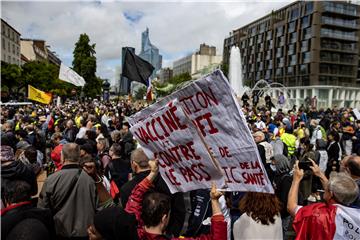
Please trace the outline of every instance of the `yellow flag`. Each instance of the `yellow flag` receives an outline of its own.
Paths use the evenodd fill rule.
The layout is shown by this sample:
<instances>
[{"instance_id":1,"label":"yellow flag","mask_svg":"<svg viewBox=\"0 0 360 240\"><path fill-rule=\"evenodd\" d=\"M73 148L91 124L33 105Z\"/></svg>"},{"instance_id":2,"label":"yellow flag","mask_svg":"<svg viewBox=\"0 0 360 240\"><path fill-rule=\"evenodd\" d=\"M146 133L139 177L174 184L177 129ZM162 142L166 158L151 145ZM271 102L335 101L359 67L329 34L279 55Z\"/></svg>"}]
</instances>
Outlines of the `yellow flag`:
<instances>
[{"instance_id":1,"label":"yellow flag","mask_svg":"<svg viewBox=\"0 0 360 240\"><path fill-rule=\"evenodd\" d=\"M52 95L50 94L52 93L47 93L37 89L30 85L28 85L28 99L36 101L41 103L48 104L51 102Z\"/></svg>"}]
</instances>

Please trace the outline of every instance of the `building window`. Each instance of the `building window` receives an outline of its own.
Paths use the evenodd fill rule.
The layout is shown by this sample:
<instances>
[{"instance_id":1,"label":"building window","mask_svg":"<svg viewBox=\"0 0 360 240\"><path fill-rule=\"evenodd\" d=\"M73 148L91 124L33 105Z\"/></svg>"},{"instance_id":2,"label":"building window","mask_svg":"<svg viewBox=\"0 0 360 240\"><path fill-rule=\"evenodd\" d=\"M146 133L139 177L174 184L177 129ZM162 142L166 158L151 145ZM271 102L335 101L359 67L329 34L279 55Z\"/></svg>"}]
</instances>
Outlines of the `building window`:
<instances>
[{"instance_id":1,"label":"building window","mask_svg":"<svg viewBox=\"0 0 360 240\"><path fill-rule=\"evenodd\" d=\"M302 53L303 63L309 63L310 61L310 52L304 52L306 53Z\"/></svg>"},{"instance_id":2,"label":"building window","mask_svg":"<svg viewBox=\"0 0 360 240\"><path fill-rule=\"evenodd\" d=\"M307 39L311 38L311 27L303 29L303 39Z\"/></svg>"},{"instance_id":3,"label":"building window","mask_svg":"<svg viewBox=\"0 0 360 240\"><path fill-rule=\"evenodd\" d=\"M285 43L285 36L280 36L282 37L278 37L277 40L277 46L279 47L284 45Z\"/></svg>"},{"instance_id":4,"label":"building window","mask_svg":"<svg viewBox=\"0 0 360 240\"><path fill-rule=\"evenodd\" d=\"M295 53L295 48L296 44L291 44L289 45L288 46L288 54L291 55Z\"/></svg>"},{"instance_id":5,"label":"building window","mask_svg":"<svg viewBox=\"0 0 360 240\"><path fill-rule=\"evenodd\" d=\"M298 64L297 63L297 56L295 55L290 55L289 58L289 62L291 66Z\"/></svg>"},{"instance_id":6,"label":"building window","mask_svg":"<svg viewBox=\"0 0 360 240\"><path fill-rule=\"evenodd\" d=\"M276 36L278 37L283 35L284 31L284 26L279 26L281 27L277 27L276 32Z\"/></svg>"},{"instance_id":7,"label":"building window","mask_svg":"<svg viewBox=\"0 0 360 240\"><path fill-rule=\"evenodd\" d=\"M251 37L249 41L249 46L252 46L254 41L253 37L252 39Z\"/></svg>"},{"instance_id":8,"label":"building window","mask_svg":"<svg viewBox=\"0 0 360 240\"><path fill-rule=\"evenodd\" d=\"M265 30L265 23L263 23L260 25L259 32L259 33L263 33Z\"/></svg>"},{"instance_id":9,"label":"building window","mask_svg":"<svg viewBox=\"0 0 360 240\"><path fill-rule=\"evenodd\" d=\"M309 47L310 41L309 40L305 40L301 42L301 52L309 51Z\"/></svg>"},{"instance_id":10,"label":"building window","mask_svg":"<svg viewBox=\"0 0 360 240\"><path fill-rule=\"evenodd\" d=\"M14 55L15 53L15 45L13 43L12 47L12 51Z\"/></svg>"},{"instance_id":11,"label":"building window","mask_svg":"<svg viewBox=\"0 0 360 240\"><path fill-rule=\"evenodd\" d=\"M301 28L306 28L310 26L310 16L306 16L302 18L301 21Z\"/></svg>"},{"instance_id":12,"label":"building window","mask_svg":"<svg viewBox=\"0 0 360 240\"><path fill-rule=\"evenodd\" d=\"M10 30L11 29L7 28L7 35L9 39L10 37Z\"/></svg>"},{"instance_id":13,"label":"building window","mask_svg":"<svg viewBox=\"0 0 360 240\"><path fill-rule=\"evenodd\" d=\"M19 55L20 54L19 49L19 47L17 47L17 55Z\"/></svg>"},{"instance_id":14,"label":"building window","mask_svg":"<svg viewBox=\"0 0 360 240\"><path fill-rule=\"evenodd\" d=\"M2 34L5 35L6 33L6 29L4 24L2 24Z\"/></svg>"},{"instance_id":15,"label":"building window","mask_svg":"<svg viewBox=\"0 0 360 240\"><path fill-rule=\"evenodd\" d=\"M277 61L277 67L283 67L284 65L284 58L278 58Z\"/></svg>"},{"instance_id":16,"label":"building window","mask_svg":"<svg viewBox=\"0 0 360 240\"><path fill-rule=\"evenodd\" d=\"M299 16L299 8L294 8L296 9L292 9L290 15L290 21L292 21L298 18Z\"/></svg>"},{"instance_id":17,"label":"building window","mask_svg":"<svg viewBox=\"0 0 360 240\"><path fill-rule=\"evenodd\" d=\"M306 3L305 8L305 13L306 15L312 13L313 11L313 3L314 2L310 1Z\"/></svg>"},{"instance_id":18,"label":"building window","mask_svg":"<svg viewBox=\"0 0 360 240\"><path fill-rule=\"evenodd\" d=\"M283 48L281 47L279 48L277 48L276 51L276 57L282 57L283 55Z\"/></svg>"},{"instance_id":19,"label":"building window","mask_svg":"<svg viewBox=\"0 0 360 240\"><path fill-rule=\"evenodd\" d=\"M304 75L307 74L308 74L308 64L302 64L301 66L300 64L300 68L299 71L300 69L300 74Z\"/></svg>"},{"instance_id":20,"label":"building window","mask_svg":"<svg viewBox=\"0 0 360 240\"><path fill-rule=\"evenodd\" d=\"M6 43L4 38L2 38L2 47L5 51L6 47Z\"/></svg>"},{"instance_id":21,"label":"building window","mask_svg":"<svg viewBox=\"0 0 360 240\"><path fill-rule=\"evenodd\" d=\"M10 44L10 40L8 43L8 51L11 51Z\"/></svg>"},{"instance_id":22,"label":"building window","mask_svg":"<svg viewBox=\"0 0 360 240\"><path fill-rule=\"evenodd\" d=\"M290 43L296 43L297 41L297 32L293 32L295 33L291 33L290 36Z\"/></svg>"},{"instance_id":23,"label":"building window","mask_svg":"<svg viewBox=\"0 0 360 240\"><path fill-rule=\"evenodd\" d=\"M276 71L275 75L278 77L284 76L283 75L283 69L279 68L277 68Z\"/></svg>"},{"instance_id":24,"label":"building window","mask_svg":"<svg viewBox=\"0 0 360 240\"><path fill-rule=\"evenodd\" d=\"M290 22L288 25L288 33L291 33L295 31L296 21L292 21L294 22Z\"/></svg>"},{"instance_id":25,"label":"building window","mask_svg":"<svg viewBox=\"0 0 360 240\"><path fill-rule=\"evenodd\" d=\"M15 41L15 37L14 32L13 30L12 33L11 39L14 41Z\"/></svg>"},{"instance_id":26,"label":"building window","mask_svg":"<svg viewBox=\"0 0 360 240\"><path fill-rule=\"evenodd\" d=\"M267 70L265 75L265 79L267 79L267 80L271 78L272 71L271 70Z\"/></svg>"},{"instance_id":27,"label":"building window","mask_svg":"<svg viewBox=\"0 0 360 240\"><path fill-rule=\"evenodd\" d=\"M8 56L8 63L11 63L11 58L12 57Z\"/></svg>"},{"instance_id":28,"label":"building window","mask_svg":"<svg viewBox=\"0 0 360 240\"><path fill-rule=\"evenodd\" d=\"M266 40L267 38L267 40L271 40L272 38L272 31L268 31L267 34Z\"/></svg>"},{"instance_id":29,"label":"building window","mask_svg":"<svg viewBox=\"0 0 360 240\"><path fill-rule=\"evenodd\" d=\"M287 75L289 76L293 76L294 74L294 67L288 67L287 70Z\"/></svg>"}]
</instances>

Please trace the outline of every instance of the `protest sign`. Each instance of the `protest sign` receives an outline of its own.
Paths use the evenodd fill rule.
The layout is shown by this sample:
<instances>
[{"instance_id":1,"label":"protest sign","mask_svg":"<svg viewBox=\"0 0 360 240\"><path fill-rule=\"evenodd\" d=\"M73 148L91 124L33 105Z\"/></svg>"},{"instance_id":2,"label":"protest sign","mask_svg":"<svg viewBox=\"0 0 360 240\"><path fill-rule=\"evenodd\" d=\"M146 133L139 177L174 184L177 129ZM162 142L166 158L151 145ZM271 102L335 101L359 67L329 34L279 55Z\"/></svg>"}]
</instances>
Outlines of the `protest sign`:
<instances>
[{"instance_id":1,"label":"protest sign","mask_svg":"<svg viewBox=\"0 0 360 240\"><path fill-rule=\"evenodd\" d=\"M188 118L182 108L175 102L171 102L171 104L161 109L143 121L138 123L131 127L131 131L143 148L146 155L152 159L157 158L159 161L159 166L160 172L172 193L179 192L184 192L204 188L211 188L211 181L217 181L222 187L225 183L221 170L213 160L196 127L192 121Z\"/></svg>"},{"instance_id":2,"label":"protest sign","mask_svg":"<svg viewBox=\"0 0 360 240\"><path fill-rule=\"evenodd\" d=\"M358 109L354 108L353 111L354 114L358 121L359 119L360 121L360 113Z\"/></svg>"},{"instance_id":3,"label":"protest sign","mask_svg":"<svg viewBox=\"0 0 360 240\"><path fill-rule=\"evenodd\" d=\"M232 90L228 82L220 70L216 71L192 83L164 98L145 109L128 118L129 123L133 125L146 119L174 99L178 99L179 104L181 105L185 112L195 124L210 150L219 163L222 170L227 186L224 190L233 191L274 192L261 161L256 145L253 139L243 114Z\"/></svg>"},{"instance_id":4,"label":"protest sign","mask_svg":"<svg viewBox=\"0 0 360 240\"><path fill-rule=\"evenodd\" d=\"M63 81L65 81L74 85L83 87L85 85L85 81L83 77L82 77L77 73L73 70L68 67L62 63L61 64L59 74L59 79Z\"/></svg>"}]
</instances>

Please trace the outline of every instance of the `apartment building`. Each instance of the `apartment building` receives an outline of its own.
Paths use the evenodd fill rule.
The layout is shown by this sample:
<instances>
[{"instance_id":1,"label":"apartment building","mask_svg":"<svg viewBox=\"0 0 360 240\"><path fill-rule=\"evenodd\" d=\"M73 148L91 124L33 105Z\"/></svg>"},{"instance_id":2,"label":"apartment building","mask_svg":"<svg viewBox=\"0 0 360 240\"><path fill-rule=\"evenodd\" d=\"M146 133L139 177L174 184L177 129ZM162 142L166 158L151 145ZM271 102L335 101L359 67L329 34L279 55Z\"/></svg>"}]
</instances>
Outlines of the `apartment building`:
<instances>
[{"instance_id":1,"label":"apartment building","mask_svg":"<svg viewBox=\"0 0 360 240\"><path fill-rule=\"evenodd\" d=\"M258 80L264 79L269 82L275 82L280 83L287 87L291 88L291 96L298 103L309 94L316 95L321 95L324 106L338 105L358 106L360 102L360 78L359 43L360 29L359 25L360 11L360 6L349 2L339 1L296 1L257 20L231 32L230 36L224 40L223 62L228 64L231 46L239 46L241 55L243 78L250 86L254 86ZM340 97L352 96L359 97L348 102ZM309 91L308 86L313 86L314 91ZM339 99L333 98L340 95Z\"/></svg>"}]
</instances>

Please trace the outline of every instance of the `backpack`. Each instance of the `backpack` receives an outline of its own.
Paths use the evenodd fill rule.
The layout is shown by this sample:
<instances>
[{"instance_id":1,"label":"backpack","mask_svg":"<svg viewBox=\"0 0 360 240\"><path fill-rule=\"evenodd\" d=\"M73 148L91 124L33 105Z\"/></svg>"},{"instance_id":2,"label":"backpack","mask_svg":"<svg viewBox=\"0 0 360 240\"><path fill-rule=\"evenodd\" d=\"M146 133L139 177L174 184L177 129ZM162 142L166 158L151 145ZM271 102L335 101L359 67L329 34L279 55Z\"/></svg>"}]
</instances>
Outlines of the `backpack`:
<instances>
[{"instance_id":1,"label":"backpack","mask_svg":"<svg viewBox=\"0 0 360 240\"><path fill-rule=\"evenodd\" d=\"M261 142L260 145L262 145L264 147L265 151L266 163L271 163L271 158L274 156L273 147L270 143L266 142Z\"/></svg>"}]
</instances>

